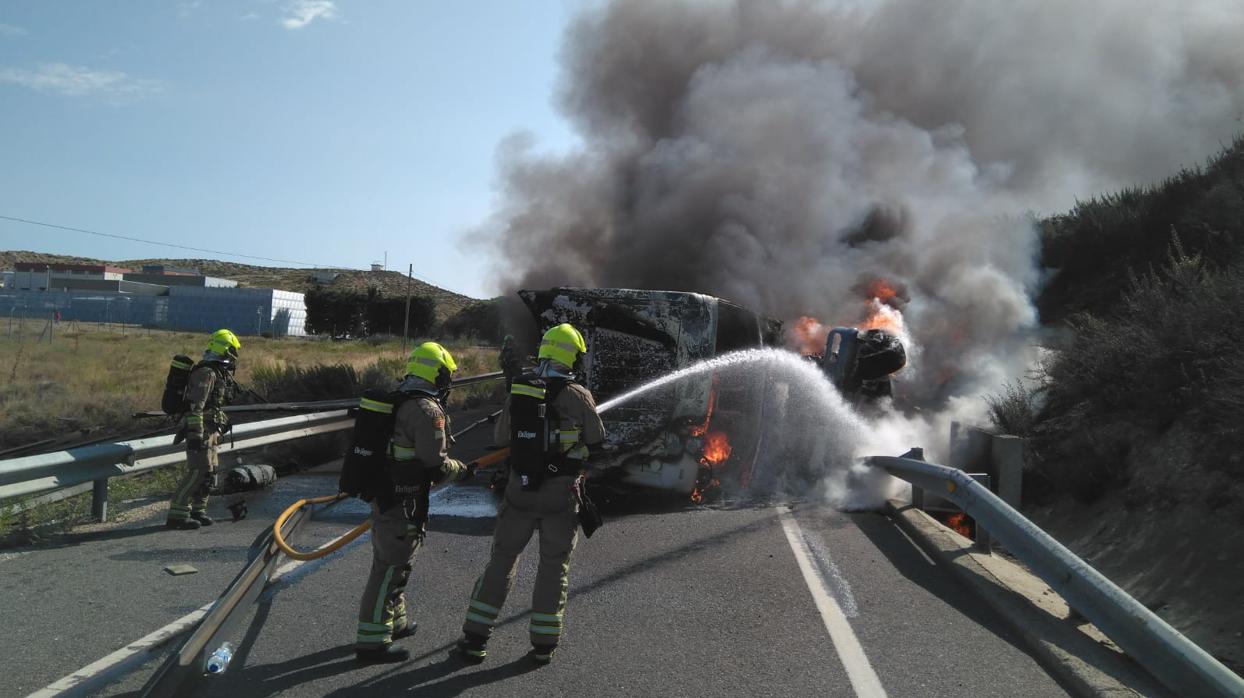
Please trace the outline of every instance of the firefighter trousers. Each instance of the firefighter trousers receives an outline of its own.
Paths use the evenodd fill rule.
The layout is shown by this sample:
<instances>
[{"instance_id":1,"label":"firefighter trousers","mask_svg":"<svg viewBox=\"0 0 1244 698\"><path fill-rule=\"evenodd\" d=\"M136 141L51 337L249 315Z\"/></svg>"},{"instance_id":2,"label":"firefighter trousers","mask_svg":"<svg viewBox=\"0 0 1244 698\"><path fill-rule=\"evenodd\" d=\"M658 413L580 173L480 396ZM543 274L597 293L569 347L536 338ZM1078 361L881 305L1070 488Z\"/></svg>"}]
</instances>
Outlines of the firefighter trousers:
<instances>
[{"instance_id":1,"label":"firefighter trousers","mask_svg":"<svg viewBox=\"0 0 1244 698\"><path fill-rule=\"evenodd\" d=\"M471 595L463 628L464 632L489 637L514 581L517 560L535 531L539 531L539 560L532 601L529 629L532 646L555 647L561 639L567 596L569 560L577 539L577 502L574 477L562 476L547 479L537 491L523 491L516 476L510 479L502 502L499 506L497 522L490 558Z\"/></svg>"},{"instance_id":2,"label":"firefighter trousers","mask_svg":"<svg viewBox=\"0 0 1244 698\"><path fill-rule=\"evenodd\" d=\"M183 521L189 518L192 512L205 513L209 495L218 465L218 447L220 435L214 432L204 436L204 450L186 450L187 461L185 473L176 487L167 517L169 521Z\"/></svg>"},{"instance_id":3,"label":"firefighter trousers","mask_svg":"<svg viewBox=\"0 0 1244 698\"><path fill-rule=\"evenodd\" d=\"M408 521L400 503L382 511L374 500L371 504L371 537L373 556L371 568L359 605L356 646L363 649L387 645L392 642L394 632L404 629L409 622L405 592L416 553L423 540L422 528Z\"/></svg>"}]
</instances>

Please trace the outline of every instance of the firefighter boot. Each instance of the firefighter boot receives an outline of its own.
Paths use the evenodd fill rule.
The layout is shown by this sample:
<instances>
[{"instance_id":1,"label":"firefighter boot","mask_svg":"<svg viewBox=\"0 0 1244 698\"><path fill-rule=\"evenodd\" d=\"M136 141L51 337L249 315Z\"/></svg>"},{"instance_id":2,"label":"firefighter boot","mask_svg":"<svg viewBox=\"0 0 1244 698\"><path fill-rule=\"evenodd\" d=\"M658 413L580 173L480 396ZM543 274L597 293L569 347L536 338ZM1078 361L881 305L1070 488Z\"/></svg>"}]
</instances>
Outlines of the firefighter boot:
<instances>
[{"instance_id":1,"label":"firefighter boot","mask_svg":"<svg viewBox=\"0 0 1244 698\"><path fill-rule=\"evenodd\" d=\"M192 511L190 515L190 519L197 522L202 526L210 526L215 522L205 512L199 511Z\"/></svg>"},{"instance_id":2,"label":"firefighter boot","mask_svg":"<svg viewBox=\"0 0 1244 698\"><path fill-rule=\"evenodd\" d=\"M391 644L385 644L370 648L356 648L356 658L359 662L368 663L394 663L406 661L410 655L408 649Z\"/></svg>"},{"instance_id":3,"label":"firefighter boot","mask_svg":"<svg viewBox=\"0 0 1244 698\"><path fill-rule=\"evenodd\" d=\"M466 633L458 642L455 648L455 652L465 660L473 664L481 664L486 658L487 654L486 645L487 639L483 636L472 633Z\"/></svg>"},{"instance_id":4,"label":"firefighter boot","mask_svg":"<svg viewBox=\"0 0 1244 698\"><path fill-rule=\"evenodd\" d=\"M556 650L556 645L534 645L528 655L533 662L539 665L546 665L550 663Z\"/></svg>"},{"instance_id":5,"label":"firefighter boot","mask_svg":"<svg viewBox=\"0 0 1244 698\"><path fill-rule=\"evenodd\" d=\"M401 628L394 631L392 638L394 641L414 635L417 629L417 622L412 619Z\"/></svg>"},{"instance_id":6,"label":"firefighter boot","mask_svg":"<svg viewBox=\"0 0 1244 698\"><path fill-rule=\"evenodd\" d=\"M194 530L199 529L201 525L200 522L189 517L188 519L170 519L166 520L165 527L169 529L182 530Z\"/></svg>"}]
</instances>

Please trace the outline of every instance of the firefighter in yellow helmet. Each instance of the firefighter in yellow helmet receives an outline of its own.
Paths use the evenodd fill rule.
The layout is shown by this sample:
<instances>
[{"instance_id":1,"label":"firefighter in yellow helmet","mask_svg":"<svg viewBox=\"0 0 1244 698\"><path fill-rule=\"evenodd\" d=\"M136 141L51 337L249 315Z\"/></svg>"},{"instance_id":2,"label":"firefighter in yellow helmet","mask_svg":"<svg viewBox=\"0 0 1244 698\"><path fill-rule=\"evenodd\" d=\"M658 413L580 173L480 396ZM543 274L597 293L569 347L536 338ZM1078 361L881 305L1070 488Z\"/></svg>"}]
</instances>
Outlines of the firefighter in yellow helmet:
<instances>
[{"instance_id":1,"label":"firefighter in yellow helmet","mask_svg":"<svg viewBox=\"0 0 1244 698\"><path fill-rule=\"evenodd\" d=\"M533 595L529 631L532 649L529 655L537 664L548 664L561 639L567 598L569 559L576 542L578 495L590 448L603 443L605 434L591 391L578 382L580 363L587 350L583 336L571 324L560 324L545 332L538 353L538 367L513 379L507 403L496 424L495 443L511 447L511 472L498 515L490 559L471 593L457 652L467 660L477 664L486 658L486 644L513 582L517 560L534 533L539 530L539 560Z\"/></svg>"},{"instance_id":2,"label":"firefighter in yellow helmet","mask_svg":"<svg viewBox=\"0 0 1244 698\"><path fill-rule=\"evenodd\" d=\"M410 616L404 592L416 553L424 539L430 488L438 483L459 480L470 476L474 470L448 457L447 418L444 405L457 364L447 349L434 342L424 342L411 351L404 378L396 391L383 401L364 399L359 408L381 412L392 410L395 415L385 463L388 478L371 497L371 535L373 562L360 602L355 649L357 659L364 662L402 662L410 656L407 649L393 645L393 641L414 634L416 623Z\"/></svg>"},{"instance_id":3,"label":"firefighter in yellow helmet","mask_svg":"<svg viewBox=\"0 0 1244 698\"><path fill-rule=\"evenodd\" d=\"M186 442L187 468L173 495L166 521L167 528L190 530L212 525L213 521L205 511L218 464L217 450L220 436L229 430L228 419L222 408L233 400L237 389L233 378L241 345L235 334L226 328L211 334L202 358L191 370L185 394L186 412L183 427Z\"/></svg>"}]
</instances>

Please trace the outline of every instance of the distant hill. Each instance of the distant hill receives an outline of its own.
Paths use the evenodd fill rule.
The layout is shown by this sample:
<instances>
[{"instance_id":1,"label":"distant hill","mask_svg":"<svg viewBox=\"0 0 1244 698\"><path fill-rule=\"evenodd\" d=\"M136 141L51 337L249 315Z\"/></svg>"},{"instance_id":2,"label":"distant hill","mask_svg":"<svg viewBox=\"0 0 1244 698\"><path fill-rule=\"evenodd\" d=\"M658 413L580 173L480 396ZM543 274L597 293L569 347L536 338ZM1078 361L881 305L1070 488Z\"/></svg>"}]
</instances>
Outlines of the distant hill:
<instances>
[{"instance_id":1,"label":"distant hill","mask_svg":"<svg viewBox=\"0 0 1244 698\"><path fill-rule=\"evenodd\" d=\"M26 251L0 251L0 269L12 269L17 262L108 264L140 271L143 265L154 264L196 268L205 275L235 280L242 286L256 288L272 288L305 293L318 285L312 276L314 272L327 271L337 272L339 276L325 287L363 292L374 287L388 297L404 297L407 291L407 275L397 271L374 272L354 270L268 267L205 259L146 259L111 261ZM417 279L409 281L411 295L432 297L436 303L436 318L442 322L478 300L439 287Z\"/></svg>"}]
</instances>

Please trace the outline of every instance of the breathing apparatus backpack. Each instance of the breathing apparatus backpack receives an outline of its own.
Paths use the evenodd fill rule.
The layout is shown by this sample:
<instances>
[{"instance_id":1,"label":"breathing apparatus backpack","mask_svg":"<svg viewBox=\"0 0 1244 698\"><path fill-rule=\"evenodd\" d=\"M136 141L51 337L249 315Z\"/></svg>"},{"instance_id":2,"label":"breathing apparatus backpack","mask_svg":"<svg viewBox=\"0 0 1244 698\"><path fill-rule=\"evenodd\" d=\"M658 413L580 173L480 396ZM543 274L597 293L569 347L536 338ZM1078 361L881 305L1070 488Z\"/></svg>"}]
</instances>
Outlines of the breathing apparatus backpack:
<instances>
[{"instance_id":1,"label":"breathing apparatus backpack","mask_svg":"<svg viewBox=\"0 0 1244 698\"><path fill-rule=\"evenodd\" d=\"M553 402L567 384L565 379L542 378L533 373L527 373L515 378L511 386L510 407L510 448L511 468L519 478L523 489L529 491L538 489L546 478L559 474L566 462L559 443L555 447L551 442L552 431L550 425L559 421Z\"/></svg>"},{"instance_id":2,"label":"breathing apparatus backpack","mask_svg":"<svg viewBox=\"0 0 1244 698\"><path fill-rule=\"evenodd\" d=\"M185 396L191 372L195 364L190 357L181 354L174 356L167 376L161 403L162 410L169 415L180 415L189 411L189 404Z\"/></svg>"},{"instance_id":3,"label":"breathing apparatus backpack","mask_svg":"<svg viewBox=\"0 0 1244 698\"><path fill-rule=\"evenodd\" d=\"M433 483L433 475L417 460L395 461L390 455L390 447L395 430L397 413L403 404L419 395L398 391L369 390L364 393L356 413L351 445L345 456L339 483L339 491L370 502L375 500L382 511L399 503L403 504L406 518L421 527L427 520L429 491Z\"/></svg>"},{"instance_id":4,"label":"breathing apparatus backpack","mask_svg":"<svg viewBox=\"0 0 1244 698\"><path fill-rule=\"evenodd\" d=\"M387 473L388 448L394 431L397 410L407 397L401 393L376 390L368 390L364 394L356 411L351 443L343 461L342 471L339 481L339 491L369 501L393 489Z\"/></svg>"}]
</instances>

